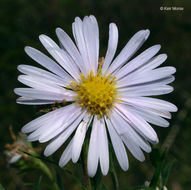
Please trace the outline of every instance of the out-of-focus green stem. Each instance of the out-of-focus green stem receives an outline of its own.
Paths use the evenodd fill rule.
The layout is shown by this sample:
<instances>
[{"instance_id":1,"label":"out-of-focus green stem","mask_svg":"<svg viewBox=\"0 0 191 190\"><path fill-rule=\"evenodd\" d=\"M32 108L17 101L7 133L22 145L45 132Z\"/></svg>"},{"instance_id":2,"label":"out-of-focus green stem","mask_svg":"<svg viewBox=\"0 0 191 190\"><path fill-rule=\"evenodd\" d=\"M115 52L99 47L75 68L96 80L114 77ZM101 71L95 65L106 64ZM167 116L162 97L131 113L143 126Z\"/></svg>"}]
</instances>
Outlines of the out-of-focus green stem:
<instances>
[{"instance_id":1,"label":"out-of-focus green stem","mask_svg":"<svg viewBox=\"0 0 191 190\"><path fill-rule=\"evenodd\" d=\"M113 159L113 158L111 154L111 170L110 175L111 173L112 180L114 187L115 190L119 190L119 184L117 174L114 166Z\"/></svg>"},{"instance_id":2,"label":"out-of-focus green stem","mask_svg":"<svg viewBox=\"0 0 191 190\"><path fill-rule=\"evenodd\" d=\"M50 170L46 165L47 164L44 164L41 160L34 157L31 158L33 159L31 159L36 166L38 168L42 171L48 176L51 181L53 181L53 176Z\"/></svg>"},{"instance_id":3,"label":"out-of-focus green stem","mask_svg":"<svg viewBox=\"0 0 191 190\"><path fill-rule=\"evenodd\" d=\"M84 148L82 150L82 156L81 154L82 158L81 156L82 160L82 165L84 177L85 181L86 187L87 190L92 190L90 178L89 178L87 170L87 158L86 160L87 156L87 150L88 150L86 145L87 145L85 141L84 146Z\"/></svg>"},{"instance_id":4,"label":"out-of-focus green stem","mask_svg":"<svg viewBox=\"0 0 191 190\"><path fill-rule=\"evenodd\" d=\"M49 168L39 159L33 158L33 160L39 168L40 170L41 168L41 172L42 171L48 176L51 181L53 185L53 189L56 190L60 190L60 189L53 176Z\"/></svg>"},{"instance_id":5,"label":"out-of-focus green stem","mask_svg":"<svg viewBox=\"0 0 191 190\"><path fill-rule=\"evenodd\" d=\"M53 187L54 190L60 190L60 189L57 183L56 182L54 177L52 173L45 163L39 158L38 159L38 155L34 152L30 153L32 152L29 153L27 154L31 156L31 160L35 166L35 167L39 169L45 174L46 174L52 183Z\"/></svg>"},{"instance_id":6,"label":"out-of-focus green stem","mask_svg":"<svg viewBox=\"0 0 191 190\"><path fill-rule=\"evenodd\" d=\"M60 190L60 189L57 183L55 182L53 182L53 189L56 190Z\"/></svg>"}]
</instances>

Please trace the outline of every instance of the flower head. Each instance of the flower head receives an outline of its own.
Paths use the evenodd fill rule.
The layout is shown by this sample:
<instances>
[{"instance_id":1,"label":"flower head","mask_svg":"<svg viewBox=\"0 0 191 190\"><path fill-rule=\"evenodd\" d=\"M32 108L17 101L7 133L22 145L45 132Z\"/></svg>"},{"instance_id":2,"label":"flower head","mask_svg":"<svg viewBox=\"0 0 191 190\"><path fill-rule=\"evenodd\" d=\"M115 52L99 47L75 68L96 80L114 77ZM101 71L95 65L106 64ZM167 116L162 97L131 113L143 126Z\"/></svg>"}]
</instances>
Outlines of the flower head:
<instances>
[{"instance_id":1,"label":"flower head","mask_svg":"<svg viewBox=\"0 0 191 190\"><path fill-rule=\"evenodd\" d=\"M90 74L86 77L83 76L85 75L81 75L81 77L80 82L76 82L72 80L70 89L76 92L76 96L74 99L75 102L84 109L90 114L93 115L97 115L95 116L100 117L104 115L108 115L109 110L111 109L115 102L117 97L117 90L115 86L116 81L115 83L114 79L116 78L109 76L104 76L100 73L97 73L95 76L91 71Z\"/></svg>"},{"instance_id":2,"label":"flower head","mask_svg":"<svg viewBox=\"0 0 191 190\"><path fill-rule=\"evenodd\" d=\"M150 124L168 128L169 122L163 118L171 119L171 112L177 111L176 106L166 101L146 96L152 96L166 94L172 92L173 88L167 84L175 80L173 75L177 70L173 67L164 67L158 68L167 58L166 54L156 55L160 49L161 45L155 45L147 49L139 55L132 59L133 56L147 39L149 35L149 30L142 30L136 33L128 42L118 55L114 58L118 42L118 31L117 27L113 22L109 26L109 34L108 47L105 58L99 58L99 31L97 21L94 16L86 16L82 21L78 16L72 25L75 44L72 40L62 29L57 28L56 33L61 45L59 46L51 39L45 35L40 35L40 41L54 59L51 59L41 52L31 47L25 47L26 53L34 60L47 70L27 65L19 65L18 70L25 74L18 77L18 80L31 88L16 88L15 93L21 96L16 102L22 104L35 105L50 104L66 102L71 103L48 113L30 122L22 128L22 133L31 133L28 137L29 141L50 142L43 153L47 156L52 154L65 143L67 139L71 136L72 138L63 153L60 159L59 165L64 166L70 160L77 162L80 155L87 130L91 130L88 151L88 172L89 176L94 176L100 163L102 174L107 175L109 168L109 156L107 130L110 137L118 162L123 170L127 170L129 166L126 148L127 147L134 157L141 161L145 160L142 150L150 152L151 148L149 143L158 143L158 137Z\"/></svg>"},{"instance_id":3,"label":"flower head","mask_svg":"<svg viewBox=\"0 0 191 190\"><path fill-rule=\"evenodd\" d=\"M25 151L31 153L35 153L41 149L35 148L34 149L31 145L31 143L27 142L26 137L24 134L20 133L16 136L14 132L12 130L12 126L9 127L11 137L13 141L13 143L11 144L6 144L5 146L6 150L4 152L7 158L8 163L11 164L18 162L21 158L28 159L28 155L25 153L24 153Z\"/></svg>"}]
</instances>

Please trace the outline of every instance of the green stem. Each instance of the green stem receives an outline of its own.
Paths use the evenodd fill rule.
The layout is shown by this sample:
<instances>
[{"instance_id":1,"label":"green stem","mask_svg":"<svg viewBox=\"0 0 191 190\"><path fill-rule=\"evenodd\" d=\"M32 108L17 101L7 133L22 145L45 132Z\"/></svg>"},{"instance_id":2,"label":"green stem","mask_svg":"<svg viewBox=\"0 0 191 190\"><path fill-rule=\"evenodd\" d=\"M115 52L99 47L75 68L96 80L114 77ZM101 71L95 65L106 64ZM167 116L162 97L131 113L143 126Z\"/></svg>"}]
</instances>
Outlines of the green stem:
<instances>
[{"instance_id":1,"label":"green stem","mask_svg":"<svg viewBox=\"0 0 191 190\"><path fill-rule=\"evenodd\" d=\"M88 190L92 190L90 178L89 178L87 170L87 158L86 160L87 156L87 152L86 143L84 143L85 145L83 149L82 150L82 156L81 154L82 161L82 165L83 173L85 181L86 189Z\"/></svg>"},{"instance_id":2,"label":"green stem","mask_svg":"<svg viewBox=\"0 0 191 190\"><path fill-rule=\"evenodd\" d=\"M114 187L115 190L119 190L119 183L116 171L114 165L113 161L113 157L111 154L111 173L110 171L111 175L111 176Z\"/></svg>"},{"instance_id":3,"label":"green stem","mask_svg":"<svg viewBox=\"0 0 191 190\"><path fill-rule=\"evenodd\" d=\"M54 181L53 184L53 189L56 190L60 190L60 189L57 183Z\"/></svg>"},{"instance_id":4,"label":"green stem","mask_svg":"<svg viewBox=\"0 0 191 190\"><path fill-rule=\"evenodd\" d=\"M54 177L51 171L47 166L41 159L37 158L37 155L33 155L35 156L31 157L31 159L38 169L39 169L44 173L47 175L51 182L54 188L54 190L60 190L60 189L57 183L56 182ZM30 155L36 154L34 153Z\"/></svg>"}]
</instances>

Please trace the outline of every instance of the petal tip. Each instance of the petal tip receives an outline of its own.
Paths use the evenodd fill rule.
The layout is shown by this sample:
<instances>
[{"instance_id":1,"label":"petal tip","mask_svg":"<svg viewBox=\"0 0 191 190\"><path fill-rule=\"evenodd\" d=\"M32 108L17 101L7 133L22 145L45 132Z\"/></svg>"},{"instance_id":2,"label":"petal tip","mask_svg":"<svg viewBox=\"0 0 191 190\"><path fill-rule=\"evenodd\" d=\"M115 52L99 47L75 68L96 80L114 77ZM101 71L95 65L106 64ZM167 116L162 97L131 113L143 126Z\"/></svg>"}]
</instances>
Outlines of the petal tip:
<instances>
[{"instance_id":1,"label":"petal tip","mask_svg":"<svg viewBox=\"0 0 191 190\"><path fill-rule=\"evenodd\" d=\"M73 163L77 163L78 159L72 155L72 161Z\"/></svg>"},{"instance_id":2,"label":"petal tip","mask_svg":"<svg viewBox=\"0 0 191 190\"><path fill-rule=\"evenodd\" d=\"M13 91L16 95L17 93L17 88L13 89Z\"/></svg>"},{"instance_id":3,"label":"petal tip","mask_svg":"<svg viewBox=\"0 0 191 190\"><path fill-rule=\"evenodd\" d=\"M150 34L150 30L148 29L146 29L145 32L145 40L147 40Z\"/></svg>"},{"instance_id":4,"label":"petal tip","mask_svg":"<svg viewBox=\"0 0 191 190\"><path fill-rule=\"evenodd\" d=\"M44 156L48 157L49 156L51 155L50 151L46 148L44 151Z\"/></svg>"},{"instance_id":5,"label":"petal tip","mask_svg":"<svg viewBox=\"0 0 191 190\"><path fill-rule=\"evenodd\" d=\"M153 141L154 144L158 144L159 142L159 140L157 136Z\"/></svg>"},{"instance_id":6,"label":"petal tip","mask_svg":"<svg viewBox=\"0 0 191 190\"><path fill-rule=\"evenodd\" d=\"M61 35L60 34L63 30L59 27L57 27L56 30L55 30L57 35Z\"/></svg>"},{"instance_id":7,"label":"petal tip","mask_svg":"<svg viewBox=\"0 0 191 190\"><path fill-rule=\"evenodd\" d=\"M18 65L17 68L18 71L22 71L21 70L23 66L24 65Z\"/></svg>"},{"instance_id":8,"label":"petal tip","mask_svg":"<svg viewBox=\"0 0 191 190\"><path fill-rule=\"evenodd\" d=\"M60 160L58 164L60 166L58 167L63 167L63 164Z\"/></svg>"},{"instance_id":9,"label":"petal tip","mask_svg":"<svg viewBox=\"0 0 191 190\"><path fill-rule=\"evenodd\" d=\"M33 48L29 46L25 46L24 48L24 52L25 51L27 55L29 55L29 51L33 49Z\"/></svg>"},{"instance_id":10,"label":"petal tip","mask_svg":"<svg viewBox=\"0 0 191 190\"><path fill-rule=\"evenodd\" d=\"M44 42L46 38L47 39L49 37L44 34L40 34L42 35L39 35L39 39L41 42L42 44L43 40Z\"/></svg>"},{"instance_id":11,"label":"petal tip","mask_svg":"<svg viewBox=\"0 0 191 190\"><path fill-rule=\"evenodd\" d=\"M95 176L95 173L91 172L88 171L88 176L92 178Z\"/></svg>"},{"instance_id":12,"label":"petal tip","mask_svg":"<svg viewBox=\"0 0 191 190\"><path fill-rule=\"evenodd\" d=\"M144 162L145 160L145 156L143 156L140 158L140 162Z\"/></svg>"},{"instance_id":13,"label":"petal tip","mask_svg":"<svg viewBox=\"0 0 191 190\"><path fill-rule=\"evenodd\" d=\"M153 46L156 47L158 49L162 48L161 47L161 45L160 44L157 44Z\"/></svg>"},{"instance_id":14,"label":"petal tip","mask_svg":"<svg viewBox=\"0 0 191 190\"><path fill-rule=\"evenodd\" d=\"M27 132L26 128L24 126L21 130L22 133L26 134Z\"/></svg>"},{"instance_id":15,"label":"petal tip","mask_svg":"<svg viewBox=\"0 0 191 190\"><path fill-rule=\"evenodd\" d=\"M178 108L175 104L174 106L174 110L172 111L177 112L178 110Z\"/></svg>"}]
</instances>

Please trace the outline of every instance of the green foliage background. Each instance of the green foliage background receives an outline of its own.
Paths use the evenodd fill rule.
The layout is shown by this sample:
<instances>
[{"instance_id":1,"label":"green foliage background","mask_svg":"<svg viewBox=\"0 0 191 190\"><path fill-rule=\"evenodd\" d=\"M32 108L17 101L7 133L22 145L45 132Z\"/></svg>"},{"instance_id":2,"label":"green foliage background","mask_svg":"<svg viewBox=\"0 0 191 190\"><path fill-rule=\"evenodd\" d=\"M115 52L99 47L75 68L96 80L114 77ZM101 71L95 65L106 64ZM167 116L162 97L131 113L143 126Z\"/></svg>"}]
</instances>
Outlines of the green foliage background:
<instances>
[{"instance_id":1,"label":"green foliage background","mask_svg":"<svg viewBox=\"0 0 191 190\"><path fill-rule=\"evenodd\" d=\"M17 97L13 92L13 88L21 86L16 79L18 75L17 66L23 64L38 65L25 54L23 49L27 45L34 47L45 52L37 37L41 34L45 34L57 41L55 33L55 27L61 27L72 36L71 25L76 16L83 17L90 14L95 15L98 21L100 30L100 56L104 56L107 48L108 32L108 26L110 22L115 22L119 29L119 38L118 53L134 33L141 29L149 28L151 32L150 37L138 53L152 45L157 44L163 45L159 53L168 53L168 60L163 64L177 67L176 80L173 84L175 90L172 94L162 97L178 105L179 111L173 115L170 128L165 129L154 127L159 136L160 142L158 148L169 146L168 161L174 163L167 186L173 190L191 190L191 167L190 163L191 159L191 97L191 39L191 0L161 0L154 1L152 0L136 0L132 1L128 0L45 0L0 0L0 82L1 85L0 100L0 183L8 190L12 190L17 189L22 190L35 188L23 186L26 182L38 183L41 172L31 170L19 176L17 168L13 167L7 166L4 154L4 145L11 142L8 126L12 125L15 132L19 131L23 125L38 116L39 107L17 105L15 101ZM117 172L121 189L125 189L129 186L143 185L145 181L151 179L154 169L148 154L145 163L140 163L129 155L130 161L130 167L128 171L124 173L117 165ZM78 183L66 172L60 171L66 189L79 189ZM160 6L179 6L184 7L184 11L161 11ZM77 176L80 176L79 165L70 163L68 166ZM110 188L111 180L108 176L103 178ZM58 161L61 151L58 151L52 159ZM41 180L48 183L48 178L44 177ZM48 167L53 167L48 162Z\"/></svg>"}]
</instances>

